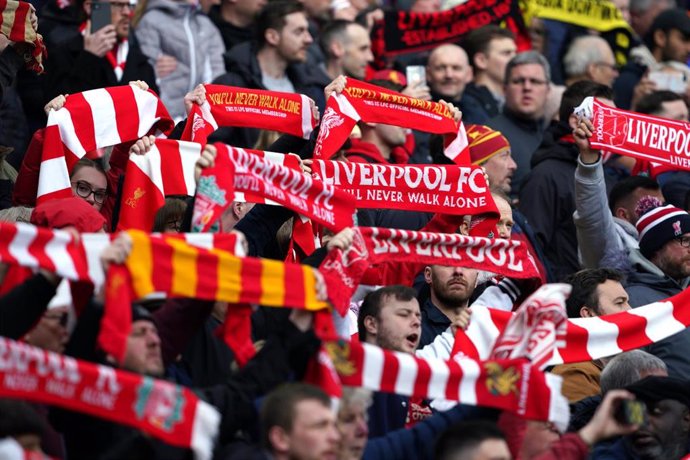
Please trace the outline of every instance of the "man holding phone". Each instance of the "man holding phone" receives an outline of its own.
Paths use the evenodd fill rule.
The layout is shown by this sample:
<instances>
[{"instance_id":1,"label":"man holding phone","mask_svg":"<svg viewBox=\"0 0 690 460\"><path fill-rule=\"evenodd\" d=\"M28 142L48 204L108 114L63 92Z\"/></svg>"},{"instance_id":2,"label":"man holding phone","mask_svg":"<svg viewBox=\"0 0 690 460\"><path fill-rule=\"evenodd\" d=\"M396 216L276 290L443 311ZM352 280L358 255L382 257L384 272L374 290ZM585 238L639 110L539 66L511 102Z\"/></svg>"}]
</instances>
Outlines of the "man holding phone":
<instances>
[{"instance_id":1,"label":"man holding phone","mask_svg":"<svg viewBox=\"0 0 690 460\"><path fill-rule=\"evenodd\" d=\"M51 58L48 63L47 76L47 101L60 94L79 92L103 87L120 85L129 81L143 80L157 93L154 70L140 49L134 34L130 34L132 18L136 4L129 0L93 1L87 0L84 4L84 11L89 19L82 25L82 33L61 45L49 50Z\"/></svg>"}]
</instances>

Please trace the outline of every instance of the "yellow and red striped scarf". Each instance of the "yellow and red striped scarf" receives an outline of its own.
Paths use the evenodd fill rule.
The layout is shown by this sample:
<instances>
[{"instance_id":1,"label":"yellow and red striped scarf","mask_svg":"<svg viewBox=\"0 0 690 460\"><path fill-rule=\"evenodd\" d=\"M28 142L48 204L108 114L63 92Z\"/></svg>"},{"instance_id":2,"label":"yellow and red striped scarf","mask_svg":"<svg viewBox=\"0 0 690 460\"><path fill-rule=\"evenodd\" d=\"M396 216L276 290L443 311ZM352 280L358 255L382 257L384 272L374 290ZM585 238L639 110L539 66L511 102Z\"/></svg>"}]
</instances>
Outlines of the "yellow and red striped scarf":
<instances>
[{"instance_id":1,"label":"yellow and red striped scarf","mask_svg":"<svg viewBox=\"0 0 690 460\"><path fill-rule=\"evenodd\" d=\"M117 359L124 357L126 340L131 326L131 301L155 292L163 292L172 297L186 297L204 300L217 300L232 303L248 303L266 306L299 308L313 311L327 308L328 304L316 298L316 277L311 267L265 259L246 257L239 257L218 249L204 249L191 246L183 241L154 239L144 232L131 230L129 234L133 242L133 248L125 264L111 267L107 277L105 311L98 344Z\"/></svg>"},{"instance_id":2,"label":"yellow and red striped scarf","mask_svg":"<svg viewBox=\"0 0 690 460\"><path fill-rule=\"evenodd\" d=\"M27 2L11 0L0 0L0 33L6 36L9 40L19 43L26 43L32 45L32 50L23 57L27 68L41 74L44 70L42 62L47 56L47 52L41 35L37 33L31 24L31 5Z\"/></svg>"}]
</instances>

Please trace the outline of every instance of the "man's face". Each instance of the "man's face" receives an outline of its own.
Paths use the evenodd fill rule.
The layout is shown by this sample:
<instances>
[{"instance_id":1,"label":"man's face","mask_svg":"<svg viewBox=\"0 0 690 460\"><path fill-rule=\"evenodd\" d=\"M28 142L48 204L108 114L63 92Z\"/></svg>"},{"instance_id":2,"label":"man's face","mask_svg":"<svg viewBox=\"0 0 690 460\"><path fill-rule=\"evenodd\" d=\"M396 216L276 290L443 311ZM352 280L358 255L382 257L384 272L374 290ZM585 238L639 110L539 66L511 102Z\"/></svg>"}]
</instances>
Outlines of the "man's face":
<instances>
[{"instance_id":1,"label":"man's face","mask_svg":"<svg viewBox=\"0 0 690 460\"><path fill-rule=\"evenodd\" d=\"M383 300L383 304L379 314L379 318L373 318L373 331L368 329L368 334L374 343L382 348L412 354L418 346L421 335L421 315L418 301L414 299L407 301L401 301L392 296L388 296Z\"/></svg>"},{"instance_id":2,"label":"man's face","mask_svg":"<svg viewBox=\"0 0 690 460\"><path fill-rule=\"evenodd\" d=\"M365 28L358 24L353 23L347 26L347 34L348 38L344 46L343 63L343 68L346 75L362 80L365 78L366 70L367 65L374 60L371 48L371 43L368 32Z\"/></svg>"},{"instance_id":3,"label":"man's face","mask_svg":"<svg viewBox=\"0 0 690 460\"><path fill-rule=\"evenodd\" d=\"M125 356L122 365L124 369L141 374L157 377L163 376L164 370L161 349L160 339L156 327L151 321L145 320L139 320L132 323L132 328L127 340L127 344Z\"/></svg>"},{"instance_id":4,"label":"man's face","mask_svg":"<svg viewBox=\"0 0 690 460\"><path fill-rule=\"evenodd\" d=\"M44 313L39 321L29 333L26 338L27 343L40 348L57 353L63 353L67 342L69 338L69 334L67 328L67 321L68 309L64 307L50 309Z\"/></svg>"},{"instance_id":5,"label":"man's face","mask_svg":"<svg viewBox=\"0 0 690 460\"><path fill-rule=\"evenodd\" d=\"M688 435L688 408L683 404L675 400L667 399L647 404L648 423L626 439L636 454L642 459L652 459L657 460L681 458L685 452Z\"/></svg>"},{"instance_id":6,"label":"man's face","mask_svg":"<svg viewBox=\"0 0 690 460\"><path fill-rule=\"evenodd\" d=\"M432 265L425 268L424 274L426 283L431 285L431 296L432 300L437 306L440 304L450 308L456 308L465 307L468 300L474 291L478 273L476 269L472 269L461 267L436 265Z\"/></svg>"},{"instance_id":7,"label":"man's face","mask_svg":"<svg viewBox=\"0 0 690 460\"><path fill-rule=\"evenodd\" d=\"M598 302L598 315L605 315L617 313L631 309L629 302L629 297L620 282L612 280L606 280L605 282L597 286L596 291Z\"/></svg>"},{"instance_id":8,"label":"man's face","mask_svg":"<svg viewBox=\"0 0 690 460\"><path fill-rule=\"evenodd\" d=\"M658 115L659 116L665 118L681 121L690 121L688 108L685 102L679 99L680 100L664 102L662 104L662 109Z\"/></svg>"},{"instance_id":9,"label":"man's face","mask_svg":"<svg viewBox=\"0 0 690 460\"><path fill-rule=\"evenodd\" d=\"M485 69L489 77L495 82L500 85L504 84L506 64L515 56L517 49L515 41L509 38L496 38L490 41L488 49L485 56Z\"/></svg>"},{"instance_id":10,"label":"man's face","mask_svg":"<svg viewBox=\"0 0 690 460\"><path fill-rule=\"evenodd\" d=\"M466 85L472 79L472 72L469 64L467 55L464 50L454 45L442 45L431 54L426 69L428 83L431 90L447 99L456 100L461 97Z\"/></svg>"},{"instance_id":11,"label":"man's face","mask_svg":"<svg viewBox=\"0 0 690 460\"><path fill-rule=\"evenodd\" d=\"M356 401L351 403L346 407L342 407L338 415L337 426L341 436L338 460L361 460L369 433L367 421L367 409L365 404L361 401Z\"/></svg>"},{"instance_id":12,"label":"man's face","mask_svg":"<svg viewBox=\"0 0 690 460\"><path fill-rule=\"evenodd\" d=\"M300 460L335 460L337 456L337 449L340 436L336 426L336 417L332 410L320 401L307 399L296 403L291 432L287 434L288 450L289 459Z\"/></svg>"},{"instance_id":13,"label":"man's face","mask_svg":"<svg viewBox=\"0 0 690 460\"><path fill-rule=\"evenodd\" d=\"M482 164L489 178L490 185L500 188L504 193L510 193L512 177L517 167L515 162L512 158L510 149L507 149L502 152L495 155Z\"/></svg>"},{"instance_id":14,"label":"man's face","mask_svg":"<svg viewBox=\"0 0 690 460\"><path fill-rule=\"evenodd\" d=\"M122 40L128 37L136 3L132 4L127 0L116 0L110 2L112 23L115 27L116 32L118 39Z\"/></svg>"},{"instance_id":15,"label":"man's face","mask_svg":"<svg viewBox=\"0 0 690 460\"><path fill-rule=\"evenodd\" d=\"M593 64L590 77L592 81L607 86L612 87L614 80L618 77L619 73L616 64L615 58L613 53L609 46L603 43L598 44L602 58L599 62Z\"/></svg>"},{"instance_id":16,"label":"man's face","mask_svg":"<svg viewBox=\"0 0 690 460\"><path fill-rule=\"evenodd\" d=\"M671 240L666 243L653 258L653 262L668 276L674 279L679 280L684 278L690 276L690 248L682 246L681 239L686 245L690 243L690 233L686 233L680 237Z\"/></svg>"},{"instance_id":17,"label":"man's face","mask_svg":"<svg viewBox=\"0 0 690 460\"><path fill-rule=\"evenodd\" d=\"M496 195L492 195L500 214L499 219L496 225L498 233L498 237L506 239L510 239L513 225L514 225L512 209L510 203L500 196Z\"/></svg>"},{"instance_id":18,"label":"man's face","mask_svg":"<svg viewBox=\"0 0 690 460\"><path fill-rule=\"evenodd\" d=\"M665 32L665 42L662 48L662 61L674 61L683 63L687 62L690 55L690 37L687 37L677 29L672 29L669 31Z\"/></svg>"},{"instance_id":19,"label":"man's face","mask_svg":"<svg viewBox=\"0 0 690 460\"><path fill-rule=\"evenodd\" d=\"M513 68L505 86L506 105L509 109L526 118L535 120L543 117L546 100L549 90L549 82L546 78L544 68L538 64L523 64Z\"/></svg>"},{"instance_id":20,"label":"man's face","mask_svg":"<svg viewBox=\"0 0 690 460\"><path fill-rule=\"evenodd\" d=\"M289 63L298 63L305 62L307 58L307 51L313 40L309 32L307 18L305 14L301 12L295 12L285 16L285 25L279 33L279 40L277 44L277 48L279 55Z\"/></svg>"},{"instance_id":21,"label":"man's face","mask_svg":"<svg viewBox=\"0 0 690 460\"><path fill-rule=\"evenodd\" d=\"M675 3L671 0L657 0L650 2L646 10L639 12L630 12L631 16L630 23L632 27L639 37L643 37L647 34L652 24L655 17L661 12L667 9L674 7Z\"/></svg>"}]
</instances>

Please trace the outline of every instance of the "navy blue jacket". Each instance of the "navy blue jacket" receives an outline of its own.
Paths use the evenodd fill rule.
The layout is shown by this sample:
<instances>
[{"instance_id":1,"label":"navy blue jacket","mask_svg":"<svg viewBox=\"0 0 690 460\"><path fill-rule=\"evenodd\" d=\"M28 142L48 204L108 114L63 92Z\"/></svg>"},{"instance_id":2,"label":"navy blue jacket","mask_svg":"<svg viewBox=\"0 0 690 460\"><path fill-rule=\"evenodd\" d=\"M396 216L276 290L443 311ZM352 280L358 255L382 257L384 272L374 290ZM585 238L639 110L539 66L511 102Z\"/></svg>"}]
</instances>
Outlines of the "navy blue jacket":
<instances>
[{"instance_id":1,"label":"navy blue jacket","mask_svg":"<svg viewBox=\"0 0 690 460\"><path fill-rule=\"evenodd\" d=\"M421 327L422 330L419 348L421 348L433 342L436 336L439 335L447 329L452 324L449 318L433 304L430 298L428 298L423 305L421 311L422 322Z\"/></svg>"}]
</instances>

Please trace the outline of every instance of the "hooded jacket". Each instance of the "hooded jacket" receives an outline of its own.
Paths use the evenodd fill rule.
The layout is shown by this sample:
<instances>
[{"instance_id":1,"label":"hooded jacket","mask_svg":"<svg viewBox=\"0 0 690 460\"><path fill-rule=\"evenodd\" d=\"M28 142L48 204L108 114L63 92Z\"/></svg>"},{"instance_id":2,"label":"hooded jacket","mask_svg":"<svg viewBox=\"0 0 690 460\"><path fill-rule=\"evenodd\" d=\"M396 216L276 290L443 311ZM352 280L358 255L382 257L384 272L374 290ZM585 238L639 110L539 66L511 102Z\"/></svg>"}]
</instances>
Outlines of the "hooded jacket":
<instances>
[{"instance_id":1,"label":"hooded jacket","mask_svg":"<svg viewBox=\"0 0 690 460\"><path fill-rule=\"evenodd\" d=\"M170 0L149 0L145 13L136 28L136 34L142 51L153 66L160 55L170 55L178 61L174 71L163 78L159 78L160 96L173 119L182 119L185 115L183 99L185 94L201 83L208 83L225 71L223 60L225 49L220 33L207 16L202 13L200 9L185 2Z\"/></svg>"}]
</instances>

